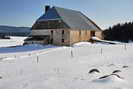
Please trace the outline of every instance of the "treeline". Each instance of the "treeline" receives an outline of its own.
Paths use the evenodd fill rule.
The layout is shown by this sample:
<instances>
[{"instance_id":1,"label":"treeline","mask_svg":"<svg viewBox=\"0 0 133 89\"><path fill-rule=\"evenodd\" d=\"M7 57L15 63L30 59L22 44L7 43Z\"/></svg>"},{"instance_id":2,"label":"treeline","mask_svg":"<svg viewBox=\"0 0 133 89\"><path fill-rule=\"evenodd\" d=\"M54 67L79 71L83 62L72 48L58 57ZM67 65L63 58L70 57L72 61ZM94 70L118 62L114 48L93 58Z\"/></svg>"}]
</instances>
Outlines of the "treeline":
<instances>
[{"instance_id":1,"label":"treeline","mask_svg":"<svg viewBox=\"0 0 133 89\"><path fill-rule=\"evenodd\" d=\"M109 29L104 30L103 35L104 35L104 39L106 40L117 41L126 42L133 41L133 22L128 22L130 23L120 24L115 25L112 27L107 28Z\"/></svg>"},{"instance_id":2,"label":"treeline","mask_svg":"<svg viewBox=\"0 0 133 89\"><path fill-rule=\"evenodd\" d=\"M0 37L9 36L28 36L30 34L31 30L31 28L29 27L22 27L8 26L0 25Z\"/></svg>"},{"instance_id":3,"label":"treeline","mask_svg":"<svg viewBox=\"0 0 133 89\"><path fill-rule=\"evenodd\" d=\"M27 36L31 33L29 32L0 32L0 37L3 36Z\"/></svg>"}]
</instances>

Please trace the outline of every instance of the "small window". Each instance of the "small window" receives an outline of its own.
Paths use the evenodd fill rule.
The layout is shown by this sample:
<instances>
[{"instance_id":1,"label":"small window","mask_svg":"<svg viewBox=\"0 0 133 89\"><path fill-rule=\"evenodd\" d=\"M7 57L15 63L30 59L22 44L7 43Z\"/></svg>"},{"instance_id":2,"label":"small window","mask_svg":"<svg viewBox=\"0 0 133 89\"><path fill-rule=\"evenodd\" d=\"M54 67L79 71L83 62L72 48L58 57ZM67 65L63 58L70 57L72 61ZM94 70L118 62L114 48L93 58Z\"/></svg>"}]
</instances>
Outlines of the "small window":
<instances>
[{"instance_id":1,"label":"small window","mask_svg":"<svg viewBox=\"0 0 133 89\"><path fill-rule=\"evenodd\" d=\"M53 30L51 30L51 34L53 34Z\"/></svg>"},{"instance_id":2,"label":"small window","mask_svg":"<svg viewBox=\"0 0 133 89\"><path fill-rule=\"evenodd\" d=\"M79 31L79 36L81 36L81 31Z\"/></svg>"},{"instance_id":3,"label":"small window","mask_svg":"<svg viewBox=\"0 0 133 89\"><path fill-rule=\"evenodd\" d=\"M62 39L62 43L64 43L64 39Z\"/></svg>"},{"instance_id":4,"label":"small window","mask_svg":"<svg viewBox=\"0 0 133 89\"><path fill-rule=\"evenodd\" d=\"M91 31L91 36L95 36L95 31Z\"/></svg>"},{"instance_id":5,"label":"small window","mask_svg":"<svg viewBox=\"0 0 133 89\"><path fill-rule=\"evenodd\" d=\"M62 30L62 35L64 35L64 30Z\"/></svg>"}]
</instances>

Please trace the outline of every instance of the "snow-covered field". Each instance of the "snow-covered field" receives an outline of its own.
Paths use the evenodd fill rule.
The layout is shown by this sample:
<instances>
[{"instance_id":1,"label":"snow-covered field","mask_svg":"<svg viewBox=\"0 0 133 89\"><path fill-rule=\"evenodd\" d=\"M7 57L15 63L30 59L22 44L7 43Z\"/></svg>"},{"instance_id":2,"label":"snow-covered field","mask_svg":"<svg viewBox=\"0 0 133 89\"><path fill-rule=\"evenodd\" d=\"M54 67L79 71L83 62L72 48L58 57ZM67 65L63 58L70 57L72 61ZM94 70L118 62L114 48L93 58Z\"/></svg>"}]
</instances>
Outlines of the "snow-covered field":
<instances>
[{"instance_id":1,"label":"snow-covered field","mask_svg":"<svg viewBox=\"0 0 133 89\"><path fill-rule=\"evenodd\" d=\"M9 46L22 45L24 41L24 39L27 37L11 37L11 39L0 39L0 47L5 47Z\"/></svg>"},{"instance_id":2,"label":"snow-covered field","mask_svg":"<svg viewBox=\"0 0 133 89\"><path fill-rule=\"evenodd\" d=\"M81 42L81 43L76 44L72 47L68 47L62 46L64 47L50 46L52 45L43 46L35 44L36 45L29 45L25 47L20 47L21 50L15 52L15 48L9 49L11 48L6 48L4 52L0 51L0 89L133 89L133 54L133 45L132 43L128 44L108 45L110 44L93 44L85 42ZM91 69L97 69L100 71L99 73L95 72L89 73ZM113 74L112 76L112 72L116 70L120 70ZM108 77L103 78L99 78L102 77L107 76ZM116 76L115 74L119 75L121 77ZM16 49L20 48L18 46ZM35 48L37 49L32 49L30 48ZM2 49L0 48L0 50L4 50Z\"/></svg>"}]
</instances>

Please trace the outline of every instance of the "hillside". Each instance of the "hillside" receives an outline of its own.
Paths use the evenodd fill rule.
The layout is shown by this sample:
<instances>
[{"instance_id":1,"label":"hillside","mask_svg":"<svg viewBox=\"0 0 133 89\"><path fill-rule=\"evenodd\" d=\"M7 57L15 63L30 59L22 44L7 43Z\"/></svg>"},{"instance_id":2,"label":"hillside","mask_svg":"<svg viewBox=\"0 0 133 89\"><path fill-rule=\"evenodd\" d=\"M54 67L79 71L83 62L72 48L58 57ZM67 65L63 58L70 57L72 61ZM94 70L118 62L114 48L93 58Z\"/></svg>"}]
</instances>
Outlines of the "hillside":
<instances>
[{"instance_id":1,"label":"hillside","mask_svg":"<svg viewBox=\"0 0 133 89\"><path fill-rule=\"evenodd\" d=\"M4 35L15 36L25 36L29 35L31 30L30 31L30 27L18 27L10 26L6 26L0 25L0 35Z\"/></svg>"}]
</instances>

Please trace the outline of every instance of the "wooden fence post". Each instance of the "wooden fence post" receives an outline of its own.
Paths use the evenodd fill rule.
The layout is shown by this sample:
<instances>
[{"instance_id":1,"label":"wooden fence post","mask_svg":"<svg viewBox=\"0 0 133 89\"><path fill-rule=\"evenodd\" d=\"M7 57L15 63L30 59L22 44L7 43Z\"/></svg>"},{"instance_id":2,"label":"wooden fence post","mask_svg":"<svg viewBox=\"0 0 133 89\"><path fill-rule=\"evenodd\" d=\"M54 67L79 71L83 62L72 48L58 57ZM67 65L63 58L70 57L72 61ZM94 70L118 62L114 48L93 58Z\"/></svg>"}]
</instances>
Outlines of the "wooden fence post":
<instances>
[{"instance_id":1,"label":"wooden fence post","mask_svg":"<svg viewBox=\"0 0 133 89\"><path fill-rule=\"evenodd\" d=\"M101 55L103 54L103 50L102 47L100 51Z\"/></svg>"},{"instance_id":2,"label":"wooden fence post","mask_svg":"<svg viewBox=\"0 0 133 89\"><path fill-rule=\"evenodd\" d=\"M74 57L73 52L71 49L71 57L73 58Z\"/></svg>"},{"instance_id":3,"label":"wooden fence post","mask_svg":"<svg viewBox=\"0 0 133 89\"><path fill-rule=\"evenodd\" d=\"M37 63L39 63L39 56L37 54Z\"/></svg>"},{"instance_id":4,"label":"wooden fence post","mask_svg":"<svg viewBox=\"0 0 133 89\"><path fill-rule=\"evenodd\" d=\"M128 45L124 44L124 49L127 50L127 46Z\"/></svg>"}]
</instances>

